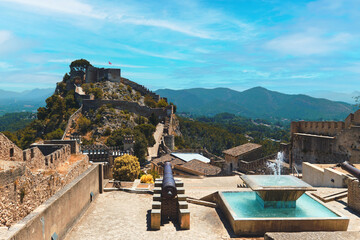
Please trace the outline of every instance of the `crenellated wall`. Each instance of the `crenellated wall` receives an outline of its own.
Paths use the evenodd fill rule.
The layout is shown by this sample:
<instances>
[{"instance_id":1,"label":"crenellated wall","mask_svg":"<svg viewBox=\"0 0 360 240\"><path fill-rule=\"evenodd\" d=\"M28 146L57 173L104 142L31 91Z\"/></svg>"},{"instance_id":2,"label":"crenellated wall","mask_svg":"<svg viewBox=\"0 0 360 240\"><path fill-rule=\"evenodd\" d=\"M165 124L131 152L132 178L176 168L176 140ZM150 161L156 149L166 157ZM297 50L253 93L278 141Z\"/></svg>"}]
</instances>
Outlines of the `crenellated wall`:
<instances>
[{"instance_id":1,"label":"crenellated wall","mask_svg":"<svg viewBox=\"0 0 360 240\"><path fill-rule=\"evenodd\" d=\"M319 122L311 121L300 121L298 122L292 122L291 125L291 133L304 133L318 135L334 136L339 133L344 129L345 129L345 123L341 121L323 121Z\"/></svg>"},{"instance_id":2,"label":"crenellated wall","mask_svg":"<svg viewBox=\"0 0 360 240\"><path fill-rule=\"evenodd\" d=\"M354 113L350 114L343 122L310 122L306 121L294 122L291 123L291 146L290 159L291 164L295 164L301 170L302 166L302 162L319 163L339 163L344 161L348 161L351 163L360 163L360 109Z\"/></svg>"}]
</instances>

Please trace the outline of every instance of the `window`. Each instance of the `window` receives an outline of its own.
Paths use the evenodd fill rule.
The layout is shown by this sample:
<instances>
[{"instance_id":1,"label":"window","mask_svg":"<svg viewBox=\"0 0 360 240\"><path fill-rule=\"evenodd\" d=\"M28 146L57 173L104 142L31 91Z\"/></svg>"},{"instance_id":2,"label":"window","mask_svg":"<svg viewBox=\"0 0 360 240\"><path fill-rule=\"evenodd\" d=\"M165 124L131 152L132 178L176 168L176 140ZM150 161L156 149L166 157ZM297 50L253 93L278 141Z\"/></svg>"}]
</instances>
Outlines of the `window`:
<instances>
[{"instance_id":1,"label":"window","mask_svg":"<svg viewBox=\"0 0 360 240\"><path fill-rule=\"evenodd\" d=\"M13 157L14 155L14 148L10 148L10 157Z\"/></svg>"},{"instance_id":2,"label":"window","mask_svg":"<svg viewBox=\"0 0 360 240\"><path fill-rule=\"evenodd\" d=\"M31 158L35 157L34 156L34 150L35 149L31 148Z\"/></svg>"}]
</instances>

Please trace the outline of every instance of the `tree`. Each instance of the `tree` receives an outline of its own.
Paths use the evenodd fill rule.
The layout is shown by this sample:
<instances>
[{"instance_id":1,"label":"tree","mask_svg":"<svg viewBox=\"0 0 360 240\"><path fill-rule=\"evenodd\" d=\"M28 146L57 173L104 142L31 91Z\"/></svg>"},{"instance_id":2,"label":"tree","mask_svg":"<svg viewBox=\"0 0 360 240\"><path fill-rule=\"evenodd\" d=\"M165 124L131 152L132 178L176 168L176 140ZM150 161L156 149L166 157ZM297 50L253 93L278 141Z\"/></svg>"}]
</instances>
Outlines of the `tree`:
<instances>
[{"instance_id":1,"label":"tree","mask_svg":"<svg viewBox=\"0 0 360 240\"><path fill-rule=\"evenodd\" d=\"M140 170L140 165L137 157L126 154L120 157L119 157L114 160L113 172L113 176L115 180L126 181L133 181L139 176Z\"/></svg>"},{"instance_id":2,"label":"tree","mask_svg":"<svg viewBox=\"0 0 360 240\"><path fill-rule=\"evenodd\" d=\"M158 109L159 108L163 108L168 106L168 104L165 99L164 100L163 98L159 100L157 104Z\"/></svg>"},{"instance_id":3,"label":"tree","mask_svg":"<svg viewBox=\"0 0 360 240\"><path fill-rule=\"evenodd\" d=\"M88 61L84 59L79 59L74 61L70 64L69 68L70 66L70 71L73 72L73 71L77 72L78 71L82 71L84 74L86 70L88 68L86 67L92 66L89 61Z\"/></svg>"},{"instance_id":4,"label":"tree","mask_svg":"<svg viewBox=\"0 0 360 240\"><path fill-rule=\"evenodd\" d=\"M146 95L144 99L144 101L145 105L146 105L151 108L156 108L157 103L155 101L150 95Z\"/></svg>"},{"instance_id":5,"label":"tree","mask_svg":"<svg viewBox=\"0 0 360 240\"><path fill-rule=\"evenodd\" d=\"M85 117L83 116L81 116L78 121L78 124L80 132L84 134L88 131L91 125L91 121Z\"/></svg>"},{"instance_id":6,"label":"tree","mask_svg":"<svg viewBox=\"0 0 360 240\"><path fill-rule=\"evenodd\" d=\"M64 133L65 132L61 129L59 128L45 135L45 139L51 140L54 139L61 139Z\"/></svg>"}]
</instances>

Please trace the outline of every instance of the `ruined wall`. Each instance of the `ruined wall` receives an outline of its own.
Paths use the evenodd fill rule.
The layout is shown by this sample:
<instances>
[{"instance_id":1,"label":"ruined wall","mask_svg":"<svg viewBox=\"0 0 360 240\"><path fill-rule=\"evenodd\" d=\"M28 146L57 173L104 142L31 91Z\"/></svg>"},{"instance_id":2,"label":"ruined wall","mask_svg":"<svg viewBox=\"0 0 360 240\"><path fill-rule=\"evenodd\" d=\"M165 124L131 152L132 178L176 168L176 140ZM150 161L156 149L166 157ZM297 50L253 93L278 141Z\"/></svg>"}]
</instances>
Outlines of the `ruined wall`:
<instances>
[{"instance_id":1,"label":"ruined wall","mask_svg":"<svg viewBox=\"0 0 360 240\"><path fill-rule=\"evenodd\" d=\"M318 135L334 136L342 131L345 127L345 123L341 121L336 122L334 121L324 121L320 122L310 121L301 121L299 122L291 122L291 133L304 133Z\"/></svg>"},{"instance_id":2,"label":"ruined wall","mask_svg":"<svg viewBox=\"0 0 360 240\"><path fill-rule=\"evenodd\" d=\"M46 140L45 139L44 144L66 144L70 145L71 149L71 154L76 154L80 153L80 146L76 140Z\"/></svg>"},{"instance_id":3,"label":"ruined wall","mask_svg":"<svg viewBox=\"0 0 360 240\"><path fill-rule=\"evenodd\" d=\"M3 199L0 202L0 226L9 226L22 219L59 190L78 176L88 168L88 159L86 155L83 155L81 159L73 164L63 175L61 172L50 169L45 170L41 169L33 172L28 168L26 168L23 174L18 176L14 181L0 187L0 199Z\"/></svg>"},{"instance_id":4,"label":"ruined wall","mask_svg":"<svg viewBox=\"0 0 360 240\"><path fill-rule=\"evenodd\" d=\"M83 112L90 111L88 110L93 109L95 110L103 105L110 104L114 107L121 110L127 110L136 114L142 115L143 116L150 117L152 113L159 117L159 119L164 119L167 115L167 108L150 108L146 106L142 106L140 105L136 102L132 102L116 100L102 100L99 99L95 100L83 100Z\"/></svg>"},{"instance_id":5,"label":"ruined wall","mask_svg":"<svg viewBox=\"0 0 360 240\"><path fill-rule=\"evenodd\" d=\"M71 155L71 149L70 145L63 145L63 147L45 156L45 166L46 166L51 169L56 169L60 163L62 163L69 160L69 159Z\"/></svg>"},{"instance_id":6,"label":"ruined wall","mask_svg":"<svg viewBox=\"0 0 360 240\"><path fill-rule=\"evenodd\" d=\"M32 147L32 148L24 150L23 153L23 158L25 162L27 167L31 169L44 169L46 168L45 161L45 157L42 153L39 148L35 147Z\"/></svg>"},{"instance_id":7,"label":"ruined wall","mask_svg":"<svg viewBox=\"0 0 360 240\"><path fill-rule=\"evenodd\" d=\"M24 174L26 168L25 163L21 162L9 161L4 161L0 160L0 189L4 186L5 186L13 182Z\"/></svg>"},{"instance_id":8,"label":"ruined wall","mask_svg":"<svg viewBox=\"0 0 360 240\"><path fill-rule=\"evenodd\" d=\"M64 239L66 234L87 209L99 192L99 165L94 165L53 196L37 211L31 214L28 218L24 219L9 230L6 234L6 238L17 239L27 239L31 240L44 239L51 239L51 236L55 233L58 235L59 239Z\"/></svg>"},{"instance_id":9,"label":"ruined wall","mask_svg":"<svg viewBox=\"0 0 360 240\"><path fill-rule=\"evenodd\" d=\"M353 179L348 181L348 206L359 213L360 213L360 184L358 180L355 180Z\"/></svg>"},{"instance_id":10,"label":"ruined wall","mask_svg":"<svg viewBox=\"0 0 360 240\"><path fill-rule=\"evenodd\" d=\"M18 147L4 135L5 134L0 133L0 160L15 161L21 161L23 160L23 156L22 149L21 149Z\"/></svg>"}]
</instances>

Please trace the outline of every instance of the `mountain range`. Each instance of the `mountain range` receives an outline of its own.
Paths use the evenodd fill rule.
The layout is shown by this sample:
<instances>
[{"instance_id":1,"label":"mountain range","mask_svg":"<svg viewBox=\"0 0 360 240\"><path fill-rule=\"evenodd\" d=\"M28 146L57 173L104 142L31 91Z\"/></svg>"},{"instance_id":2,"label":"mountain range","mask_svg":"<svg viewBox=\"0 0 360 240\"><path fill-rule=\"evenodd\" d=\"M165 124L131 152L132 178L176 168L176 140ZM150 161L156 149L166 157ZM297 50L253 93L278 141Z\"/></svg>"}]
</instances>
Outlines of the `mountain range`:
<instances>
[{"instance_id":1,"label":"mountain range","mask_svg":"<svg viewBox=\"0 0 360 240\"><path fill-rule=\"evenodd\" d=\"M32 112L36 111L38 108L45 105L45 100L54 93L54 88L41 89L37 89L27 90L28 91L19 92L0 90L0 116L6 113L15 112L27 111Z\"/></svg>"},{"instance_id":2,"label":"mountain range","mask_svg":"<svg viewBox=\"0 0 360 240\"><path fill-rule=\"evenodd\" d=\"M301 94L292 95L269 90L262 87L255 87L241 92L225 88L206 89L202 88L196 88L180 90L162 89L157 90L156 93L163 97L167 97L169 102L173 102L177 107L177 112L185 113L196 116L204 115L207 116L212 116L219 113L226 112L246 117L273 120L287 119L290 120L342 120L350 113L356 110L356 106L343 102L332 101L321 98L316 98Z\"/></svg>"}]
</instances>

